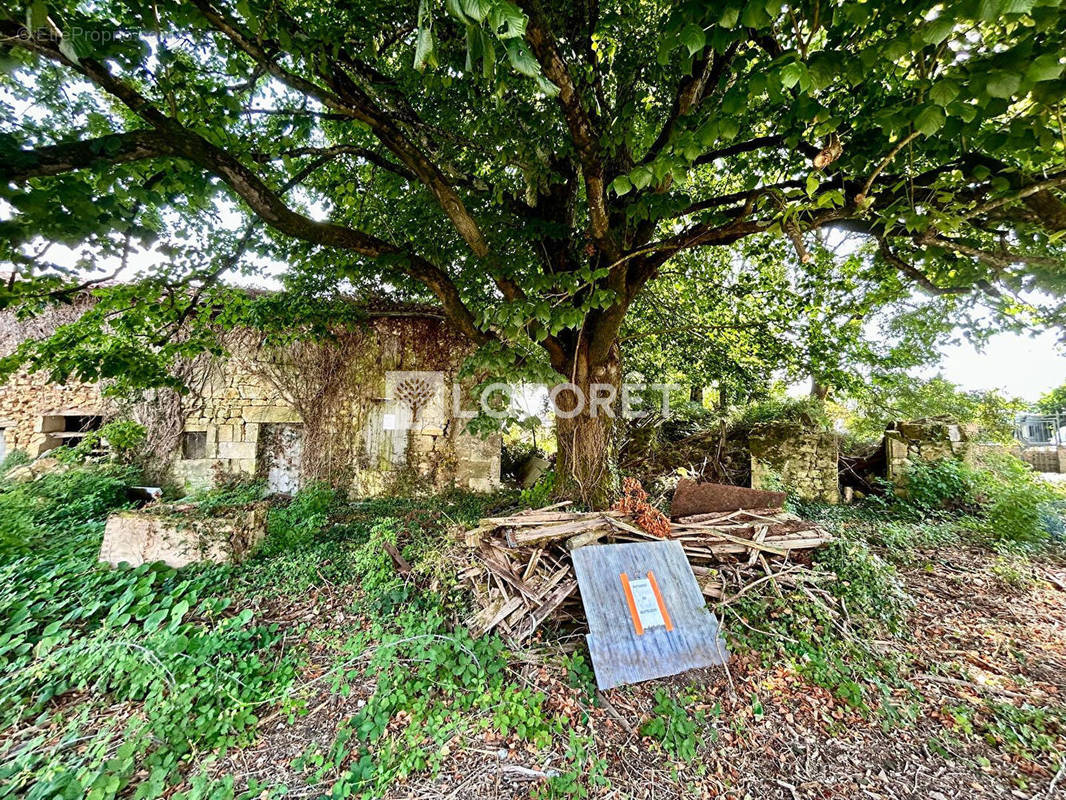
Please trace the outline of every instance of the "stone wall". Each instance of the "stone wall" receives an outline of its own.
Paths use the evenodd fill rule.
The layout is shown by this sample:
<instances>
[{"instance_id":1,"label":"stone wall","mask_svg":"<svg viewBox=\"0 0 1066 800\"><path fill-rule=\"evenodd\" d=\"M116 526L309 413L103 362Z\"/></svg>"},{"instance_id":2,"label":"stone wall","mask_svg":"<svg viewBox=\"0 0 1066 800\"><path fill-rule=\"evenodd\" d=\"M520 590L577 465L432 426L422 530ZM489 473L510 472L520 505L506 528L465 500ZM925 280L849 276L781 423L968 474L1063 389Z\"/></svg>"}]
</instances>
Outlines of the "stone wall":
<instances>
[{"instance_id":1,"label":"stone wall","mask_svg":"<svg viewBox=\"0 0 1066 800\"><path fill-rule=\"evenodd\" d=\"M765 423L754 427L747 438L751 456L751 487L758 489L777 489L782 484L791 494L804 499L819 500L834 504L840 501L838 470L838 442L836 434L830 431L813 430L794 423Z\"/></svg>"},{"instance_id":2,"label":"stone wall","mask_svg":"<svg viewBox=\"0 0 1066 800\"><path fill-rule=\"evenodd\" d=\"M482 439L464 431L466 421L457 414L452 388L470 345L439 315L394 312L371 314L362 328L339 334L328 342L305 342L277 348L264 347L253 331L233 332L227 341L228 357L203 359L189 396L183 399L184 429L173 457L173 476L190 489L207 486L221 473L263 476L277 491L292 491L307 479L326 479L364 496L402 488L457 486L482 492L497 488L500 480L500 436ZM20 373L0 387L0 424L8 449L19 447L36 456L59 442L47 432L56 424L53 414L105 415L100 386L76 383L61 385L49 383L47 375ZM397 394L397 382L412 373L424 377L431 392L415 416ZM22 336L50 334L47 321L39 321L34 331L21 331L8 315L0 314L0 342L9 352Z\"/></svg>"},{"instance_id":3,"label":"stone wall","mask_svg":"<svg viewBox=\"0 0 1066 800\"><path fill-rule=\"evenodd\" d=\"M1042 446L1028 447L1021 449L1020 456L1024 461L1032 466L1035 471L1051 473L1066 473L1066 446L1051 446Z\"/></svg>"},{"instance_id":4,"label":"stone wall","mask_svg":"<svg viewBox=\"0 0 1066 800\"><path fill-rule=\"evenodd\" d=\"M304 463L323 455L314 448L336 446L343 440L354 439L347 463L351 488L358 495L380 494L410 480L439 489L452 484L478 492L498 488L500 476L500 436L480 438L464 431L465 421L456 416L451 389L469 346L444 320L424 317L406 318L380 317L371 320L365 330L350 334L351 340L336 345L347 355L336 367L343 375L330 377L331 384L343 387L343 413L338 416L335 429L317 445L298 435L309 428L304 417L316 414L314 399L321 388L312 380L303 381L298 373L317 359L314 351L303 348L299 354L235 342L232 357L212 361L185 425L186 433L205 433L203 457L176 459L174 472L191 487L209 483L217 472L252 474L283 473L290 459L267 444L264 434L288 428L289 450L299 439ZM414 373L430 382L433 392L416 419L395 394L397 381Z\"/></svg>"},{"instance_id":5,"label":"stone wall","mask_svg":"<svg viewBox=\"0 0 1066 800\"><path fill-rule=\"evenodd\" d=\"M160 561L177 568L199 562L231 563L239 561L266 536L267 502L261 502L246 508L226 510L209 518L202 518L188 514L188 509L172 509L166 506L156 506L144 511L119 512L108 517L101 546L99 560L115 566L123 562L133 566Z\"/></svg>"},{"instance_id":6,"label":"stone wall","mask_svg":"<svg viewBox=\"0 0 1066 800\"><path fill-rule=\"evenodd\" d=\"M971 453L971 429L947 419L933 418L894 423L886 431L884 442L886 463L886 476L897 488L897 492L905 489L907 468L913 463L921 461L931 462L949 458L968 460Z\"/></svg>"},{"instance_id":7,"label":"stone wall","mask_svg":"<svg viewBox=\"0 0 1066 800\"><path fill-rule=\"evenodd\" d=\"M17 448L35 457L60 443L57 438L48 434L56 427L54 417L62 412L75 413L81 416L94 416L106 413L99 386L75 381L60 384L51 382L47 373L20 371L0 387L0 429L3 439L3 448L7 453ZM53 332L57 326L74 320L85 308L84 303L47 309L33 320L19 320L9 312L0 313L0 355L10 354L25 338L45 336Z\"/></svg>"}]
</instances>

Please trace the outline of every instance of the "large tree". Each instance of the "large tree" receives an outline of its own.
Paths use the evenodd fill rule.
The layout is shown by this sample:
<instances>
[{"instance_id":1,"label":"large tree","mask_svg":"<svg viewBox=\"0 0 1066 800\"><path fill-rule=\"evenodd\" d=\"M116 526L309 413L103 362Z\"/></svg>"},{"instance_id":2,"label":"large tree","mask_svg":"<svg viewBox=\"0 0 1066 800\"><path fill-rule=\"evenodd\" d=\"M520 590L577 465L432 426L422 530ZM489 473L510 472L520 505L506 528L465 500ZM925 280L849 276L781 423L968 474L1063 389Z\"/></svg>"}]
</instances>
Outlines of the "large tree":
<instances>
[{"instance_id":1,"label":"large tree","mask_svg":"<svg viewBox=\"0 0 1066 800\"><path fill-rule=\"evenodd\" d=\"M579 385L619 382L619 331L642 290L679 254L763 235L784 237L806 263L810 232L834 226L874 241L881 261L924 292L940 295L980 290L1022 309L1029 291L1062 286L1060 236L1066 227L1062 72L1066 16L1058 0L873 0L866 2L735 0L719 3L463 0L326 4L301 0L231 0L37 2L4 13L0 32L8 63L0 167L9 214L2 224L3 254L21 278L8 286L23 299L66 290L42 253L50 241L78 245L83 253L126 259L132 242L155 240L164 255L229 232L225 254L179 277L202 286L249 254L367 286L432 295L459 329L497 362L513 352ZM602 501L609 477L610 423L584 414L559 422L560 475L589 498Z\"/></svg>"}]
</instances>

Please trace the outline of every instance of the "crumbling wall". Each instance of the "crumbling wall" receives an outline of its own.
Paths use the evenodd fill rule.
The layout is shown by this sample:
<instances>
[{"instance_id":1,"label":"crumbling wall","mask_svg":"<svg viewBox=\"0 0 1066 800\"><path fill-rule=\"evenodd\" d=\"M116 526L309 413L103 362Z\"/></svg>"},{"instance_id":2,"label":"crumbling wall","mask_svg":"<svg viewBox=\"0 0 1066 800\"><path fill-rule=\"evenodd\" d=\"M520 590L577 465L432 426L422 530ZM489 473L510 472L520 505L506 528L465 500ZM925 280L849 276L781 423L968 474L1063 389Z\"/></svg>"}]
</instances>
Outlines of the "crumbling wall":
<instances>
[{"instance_id":1,"label":"crumbling wall","mask_svg":"<svg viewBox=\"0 0 1066 800\"><path fill-rule=\"evenodd\" d=\"M73 381L61 384L51 382L46 372L19 370L6 383L0 384L0 429L3 433L6 452L20 449L35 457L46 449L47 435L43 417L66 411L76 411L85 415L99 415L105 413L99 385ZM10 355L25 339L49 336L58 326L75 321L87 307L83 302L49 308L31 319L21 320L9 311L0 315L0 355Z\"/></svg>"},{"instance_id":2,"label":"crumbling wall","mask_svg":"<svg viewBox=\"0 0 1066 800\"><path fill-rule=\"evenodd\" d=\"M807 428L795 422L766 423L753 427L747 439L751 455L751 488L773 490L779 488L778 481L797 497L835 504L840 500L838 472L838 439L834 432Z\"/></svg>"},{"instance_id":3,"label":"crumbling wall","mask_svg":"<svg viewBox=\"0 0 1066 800\"><path fill-rule=\"evenodd\" d=\"M154 507L149 510L120 512L108 517L98 559L114 566L124 562L132 566L160 561L174 567L181 567L198 562L229 563L239 561L266 536L267 503L263 502L244 508L230 509L208 518L192 515L189 508Z\"/></svg>"},{"instance_id":4,"label":"crumbling wall","mask_svg":"<svg viewBox=\"0 0 1066 800\"><path fill-rule=\"evenodd\" d=\"M1059 446L1052 445L1028 447L1020 450L1019 456L1037 472L1056 473L1066 472L1066 446Z\"/></svg>"},{"instance_id":5,"label":"crumbling wall","mask_svg":"<svg viewBox=\"0 0 1066 800\"><path fill-rule=\"evenodd\" d=\"M232 356L210 362L196 406L186 421L185 431L205 433L204 452L197 458L179 458L175 463L175 475L192 487L210 483L216 471L266 476L272 457L262 438L265 425L299 425L302 437L303 478L349 487L356 495L378 494L417 483L433 489L453 485L486 492L500 485L500 436L483 439L464 432L464 421L453 416L451 389L469 346L445 321L426 317L383 317L370 320L365 329L338 334L335 341L299 343L283 348L261 348L252 337L236 335L230 343ZM388 374L396 371L434 373L435 394L414 425L396 425L397 409Z\"/></svg>"},{"instance_id":6,"label":"crumbling wall","mask_svg":"<svg viewBox=\"0 0 1066 800\"><path fill-rule=\"evenodd\" d=\"M884 442L886 461L886 477L899 489L905 488L907 468L913 463L921 461L931 462L949 458L967 460L971 455L971 429L945 418L930 418L895 423L886 430Z\"/></svg>"},{"instance_id":7,"label":"crumbling wall","mask_svg":"<svg viewBox=\"0 0 1066 800\"><path fill-rule=\"evenodd\" d=\"M229 356L217 358L205 354L189 362L190 375L182 375L192 391L181 397L171 392L148 393L145 398L105 403L98 385L73 382L63 385L51 383L46 373L19 372L0 388L0 427L8 450L20 447L36 457L47 441L45 416L62 411L106 416L118 407L153 431L154 416L167 416L157 436L150 436L156 455L189 490L210 485L218 473L268 476L273 455L261 440L265 425L297 426L301 434L300 481L324 480L363 495L408 488L456 486L486 492L500 485L500 436L481 438L465 432L465 420L455 415L451 388L470 345L445 319L422 311L372 312L364 327L321 340L304 340L285 347L265 347L257 331L239 330L226 335ZM395 387L387 385L387 376L396 370L434 373L436 393L414 425L397 426ZM23 340L50 335L58 325L75 320L85 307L65 307L22 324L9 312L0 314L0 352L11 352Z\"/></svg>"}]
</instances>

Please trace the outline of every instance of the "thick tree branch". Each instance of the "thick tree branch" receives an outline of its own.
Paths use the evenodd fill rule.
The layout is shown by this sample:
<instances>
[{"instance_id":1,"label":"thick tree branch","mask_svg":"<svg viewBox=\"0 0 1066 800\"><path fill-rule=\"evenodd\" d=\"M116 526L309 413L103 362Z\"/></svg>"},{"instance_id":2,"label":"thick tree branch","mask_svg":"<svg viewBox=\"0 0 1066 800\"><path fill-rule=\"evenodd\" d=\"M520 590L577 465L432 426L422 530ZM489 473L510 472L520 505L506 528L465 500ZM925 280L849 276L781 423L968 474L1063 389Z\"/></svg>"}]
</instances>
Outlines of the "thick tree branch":
<instances>
[{"instance_id":1,"label":"thick tree branch","mask_svg":"<svg viewBox=\"0 0 1066 800\"><path fill-rule=\"evenodd\" d=\"M784 147L787 143L787 137L779 134L758 137L704 153L697 158L694 163L698 165L710 163L718 159L766 148ZM821 152L819 148L801 140L796 144L796 149L809 159L813 159Z\"/></svg>"},{"instance_id":2,"label":"thick tree branch","mask_svg":"<svg viewBox=\"0 0 1066 800\"><path fill-rule=\"evenodd\" d=\"M973 290L969 287L942 287L936 284L927 276L918 269L904 260L890 248L884 240L879 241L879 252L885 260L928 292L936 296L967 294Z\"/></svg>"},{"instance_id":3,"label":"thick tree branch","mask_svg":"<svg viewBox=\"0 0 1066 800\"><path fill-rule=\"evenodd\" d=\"M97 138L44 146L28 150L18 150L5 152L0 163L0 181L11 182L22 182L31 178L50 176L91 167L98 164L115 164L147 159L171 153L164 137L157 130L145 129L107 135Z\"/></svg>"},{"instance_id":4,"label":"thick tree branch","mask_svg":"<svg viewBox=\"0 0 1066 800\"><path fill-rule=\"evenodd\" d=\"M680 83L666 121L641 163L646 164L654 161L670 141L680 119L695 109L703 99L710 87L716 85L734 57L739 46L739 42L734 42L723 54L716 54L709 45L694 62L689 75L685 76Z\"/></svg>"},{"instance_id":5,"label":"thick tree branch","mask_svg":"<svg viewBox=\"0 0 1066 800\"><path fill-rule=\"evenodd\" d=\"M315 221L291 209L277 193L235 157L156 109L142 94L113 76L106 66L92 59L84 58L74 62L60 52L56 40L31 38L23 39L26 46L52 60L70 67L120 100L136 114L154 126L173 154L190 160L222 179L266 224L284 234L316 244L348 250L370 258L387 260L390 265L427 286L439 300L452 320L463 333L476 342L486 342L491 336L479 329L450 277L438 267L420 256L366 233L343 225ZM0 20L0 32L7 33L8 22Z\"/></svg>"},{"instance_id":6,"label":"thick tree branch","mask_svg":"<svg viewBox=\"0 0 1066 800\"><path fill-rule=\"evenodd\" d=\"M458 232L477 256L484 257L489 253L489 246L479 227L438 166L416 147L375 103L372 98L344 76L343 71L334 63L328 75L333 92L284 68L257 40L246 34L237 22L205 0L191 0L209 24L224 35L246 54L276 78L292 88L316 99L331 108L366 124L374 134L432 193Z\"/></svg>"},{"instance_id":7,"label":"thick tree branch","mask_svg":"<svg viewBox=\"0 0 1066 800\"><path fill-rule=\"evenodd\" d=\"M586 189L592 239L611 259L617 256L617 245L610 240L609 227L609 216L606 203L606 172L595 118L587 111L556 41L549 29L536 0L524 0L521 5L528 18L526 38L546 77L559 88L558 97L571 138L578 154Z\"/></svg>"}]
</instances>

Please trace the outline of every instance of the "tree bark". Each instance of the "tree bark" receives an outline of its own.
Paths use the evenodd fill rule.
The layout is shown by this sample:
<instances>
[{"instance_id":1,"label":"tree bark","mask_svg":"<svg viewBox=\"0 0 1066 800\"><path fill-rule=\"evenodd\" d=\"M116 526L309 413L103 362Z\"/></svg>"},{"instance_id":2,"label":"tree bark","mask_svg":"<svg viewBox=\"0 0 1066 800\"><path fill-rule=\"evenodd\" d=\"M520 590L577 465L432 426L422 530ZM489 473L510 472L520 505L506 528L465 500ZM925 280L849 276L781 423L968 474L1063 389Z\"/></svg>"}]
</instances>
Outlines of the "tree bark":
<instances>
[{"instance_id":1,"label":"tree bark","mask_svg":"<svg viewBox=\"0 0 1066 800\"><path fill-rule=\"evenodd\" d=\"M560 496L579 500L594 510L609 508L617 493L617 455L615 440L617 418L621 413L621 364L619 346L614 342L608 349L608 356L599 363L589 362L590 344L579 342L568 355L565 364L565 381L575 388L558 389L553 400L556 417L557 452L555 493Z\"/></svg>"},{"instance_id":2,"label":"tree bark","mask_svg":"<svg viewBox=\"0 0 1066 800\"><path fill-rule=\"evenodd\" d=\"M824 402L827 398L831 389L830 385L821 382L817 376L812 376L809 395L820 402Z\"/></svg>"}]
</instances>

